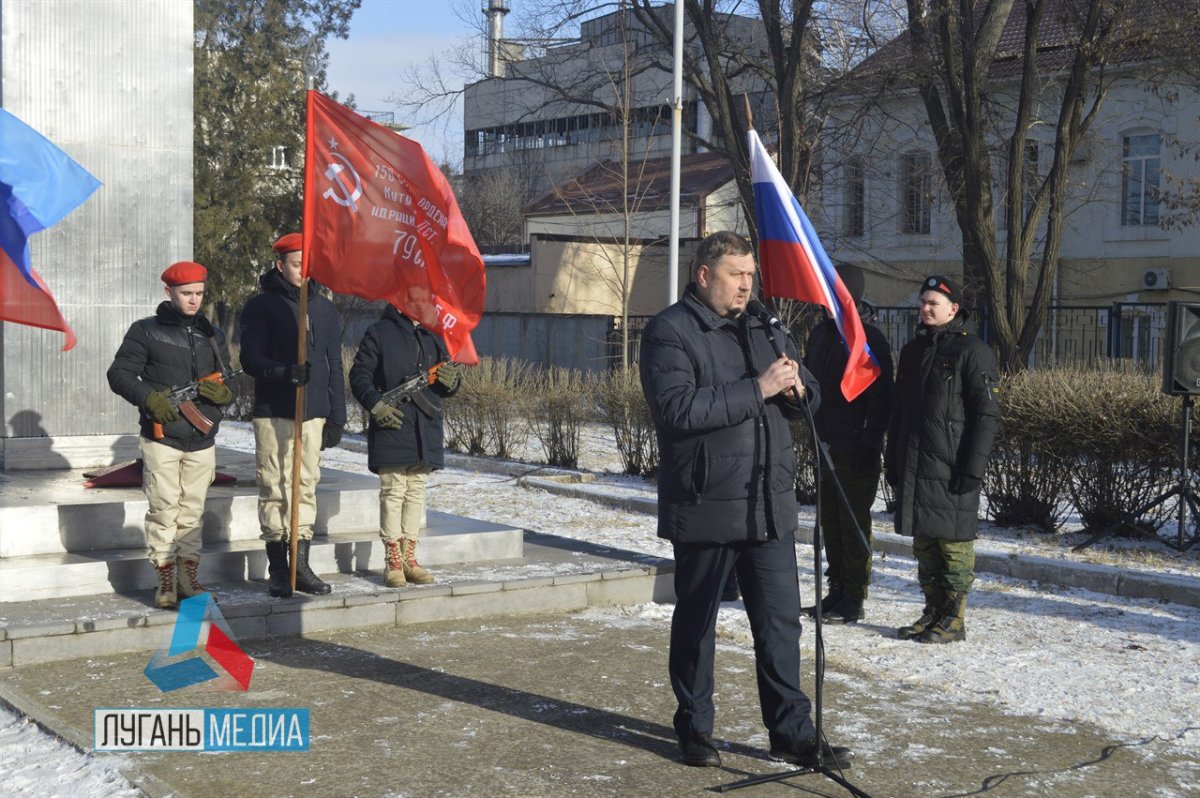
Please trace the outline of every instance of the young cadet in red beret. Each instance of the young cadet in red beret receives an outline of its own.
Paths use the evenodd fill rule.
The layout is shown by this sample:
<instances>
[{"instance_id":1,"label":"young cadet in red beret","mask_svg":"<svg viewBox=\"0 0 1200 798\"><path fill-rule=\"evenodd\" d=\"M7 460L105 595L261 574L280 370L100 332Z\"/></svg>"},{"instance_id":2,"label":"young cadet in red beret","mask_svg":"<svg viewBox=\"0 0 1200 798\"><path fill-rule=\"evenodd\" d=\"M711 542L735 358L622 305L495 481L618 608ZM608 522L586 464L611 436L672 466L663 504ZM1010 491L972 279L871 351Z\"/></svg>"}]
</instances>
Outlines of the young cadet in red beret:
<instances>
[{"instance_id":1,"label":"young cadet in red beret","mask_svg":"<svg viewBox=\"0 0 1200 798\"><path fill-rule=\"evenodd\" d=\"M241 316L241 367L256 380L253 413L259 495L258 516L269 564L269 594L276 597L288 597L292 592L289 567L293 447L297 387L305 386L303 444L300 483L296 589L306 593L325 594L332 590L310 568L309 555L316 512L316 490L320 477L320 452L339 443L346 418L344 375L342 360L342 321L334 305L311 284L308 293L307 347L306 362L300 366L297 349L300 287L302 280L301 234L291 233L281 237L272 245L278 260L260 279L261 292L248 301Z\"/></svg>"},{"instance_id":2,"label":"young cadet in red beret","mask_svg":"<svg viewBox=\"0 0 1200 798\"><path fill-rule=\"evenodd\" d=\"M212 425L206 431L183 415L167 396L172 390L217 372L226 373L230 362L225 336L201 311L208 271L200 263L177 262L161 273L167 299L158 306L155 315L135 322L129 329L106 375L112 390L139 409L144 488L149 507L145 519L148 555L159 576L154 605L165 610L178 607L178 600L209 591L198 580L201 551L201 521L208 487L215 476L215 439L224 409L235 397L231 389L220 380L200 380L194 406Z\"/></svg>"}]
</instances>

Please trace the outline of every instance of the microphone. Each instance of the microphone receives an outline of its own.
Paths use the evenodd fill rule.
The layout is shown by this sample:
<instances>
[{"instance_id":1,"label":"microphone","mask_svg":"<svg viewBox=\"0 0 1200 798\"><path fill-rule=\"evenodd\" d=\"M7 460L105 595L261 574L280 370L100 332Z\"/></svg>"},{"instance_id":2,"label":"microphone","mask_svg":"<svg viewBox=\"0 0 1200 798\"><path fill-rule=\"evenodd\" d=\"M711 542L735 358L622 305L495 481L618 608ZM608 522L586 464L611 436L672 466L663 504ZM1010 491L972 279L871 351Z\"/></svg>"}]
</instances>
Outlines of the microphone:
<instances>
[{"instance_id":1,"label":"microphone","mask_svg":"<svg viewBox=\"0 0 1200 798\"><path fill-rule=\"evenodd\" d=\"M779 329L783 328L782 323L778 317L774 314L759 300L756 298L750 300L747 304L746 311L760 320L767 325Z\"/></svg>"}]
</instances>

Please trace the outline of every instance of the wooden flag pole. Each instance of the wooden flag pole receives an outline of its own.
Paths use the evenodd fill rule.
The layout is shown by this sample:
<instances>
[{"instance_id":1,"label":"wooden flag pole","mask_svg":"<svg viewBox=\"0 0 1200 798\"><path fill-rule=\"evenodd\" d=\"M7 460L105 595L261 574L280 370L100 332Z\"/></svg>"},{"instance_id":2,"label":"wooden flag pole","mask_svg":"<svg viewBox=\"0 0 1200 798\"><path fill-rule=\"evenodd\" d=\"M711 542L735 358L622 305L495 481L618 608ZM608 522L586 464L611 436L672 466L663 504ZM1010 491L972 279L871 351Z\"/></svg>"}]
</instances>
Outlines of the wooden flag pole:
<instances>
[{"instance_id":1,"label":"wooden flag pole","mask_svg":"<svg viewBox=\"0 0 1200 798\"><path fill-rule=\"evenodd\" d=\"M293 446L293 461L291 486L290 561L290 582L293 592L296 588L298 548L298 533L300 509L300 486L303 458L303 425L305 418L305 400L307 384L296 386L294 435ZM297 353L297 362L301 367L307 363L308 307L308 277L303 277L299 289L299 307Z\"/></svg>"}]
</instances>

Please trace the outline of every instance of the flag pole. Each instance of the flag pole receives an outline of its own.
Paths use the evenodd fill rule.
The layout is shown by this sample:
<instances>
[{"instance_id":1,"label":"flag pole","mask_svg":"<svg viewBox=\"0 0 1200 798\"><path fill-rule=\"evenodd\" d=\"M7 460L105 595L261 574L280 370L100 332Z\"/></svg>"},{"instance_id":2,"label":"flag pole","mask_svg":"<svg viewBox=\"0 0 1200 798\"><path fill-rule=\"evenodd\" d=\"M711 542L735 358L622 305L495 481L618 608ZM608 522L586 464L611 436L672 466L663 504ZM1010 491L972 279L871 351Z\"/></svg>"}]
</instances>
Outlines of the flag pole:
<instances>
[{"instance_id":1,"label":"flag pole","mask_svg":"<svg viewBox=\"0 0 1200 798\"><path fill-rule=\"evenodd\" d=\"M300 486L303 458L303 425L305 418L306 385L300 385L296 388L291 489L290 514L290 576L292 591L296 590L298 546L298 532L300 509ZM303 367L307 361L308 292L309 278L303 277L299 290L299 308L297 350L297 364Z\"/></svg>"},{"instance_id":2,"label":"flag pole","mask_svg":"<svg viewBox=\"0 0 1200 798\"><path fill-rule=\"evenodd\" d=\"M684 16L682 0L675 0L674 14L673 68L672 136L670 188L670 219L668 269L668 294L666 306L675 303L679 295L678 283L679 279L678 269L679 255L681 170L682 124L682 70L683 58Z\"/></svg>"},{"instance_id":3,"label":"flag pole","mask_svg":"<svg viewBox=\"0 0 1200 798\"><path fill-rule=\"evenodd\" d=\"M291 489L289 546L290 582L293 593L296 589L298 549L298 535L300 508L300 486L303 463L303 424L305 420L305 401L307 384L296 386ZM309 225L303 225L306 237L302 239L302 264L297 327L297 365L304 366L307 362L308 308L308 294L309 280L307 276L308 238ZM306 151L302 204L305 212L310 198L309 176L311 171L309 160L309 149L312 130L312 94L315 88L315 80L311 62L313 53L306 49L305 62Z\"/></svg>"}]
</instances>

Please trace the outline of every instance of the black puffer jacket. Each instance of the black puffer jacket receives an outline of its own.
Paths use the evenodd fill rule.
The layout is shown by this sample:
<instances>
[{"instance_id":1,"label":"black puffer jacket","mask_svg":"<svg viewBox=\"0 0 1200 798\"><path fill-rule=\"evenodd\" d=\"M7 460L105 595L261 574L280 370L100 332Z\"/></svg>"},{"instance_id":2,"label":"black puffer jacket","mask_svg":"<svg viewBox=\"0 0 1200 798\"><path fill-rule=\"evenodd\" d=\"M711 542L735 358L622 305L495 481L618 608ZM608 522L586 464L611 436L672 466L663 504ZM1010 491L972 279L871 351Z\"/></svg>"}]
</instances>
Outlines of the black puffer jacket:
<instances>
[{"instance_id":1,"label":"black puffer jacket","mask_svg":"<svg viewBox=\"0 0 1200 798\"><path fill-rule=\"evenodd\" d=\"M758 319L744 314L735 320L720 317L700 300L692 283L680 301L656 315L645 328L641 344L640 371L642 387L655 422L660 455L658 536L686 543L737 543L782 537L796 530L795 460L787 417L800 417L804 411L778 396L764 401L755 379L777 356L771 342L772 331ZM802 369L802 378L812 407L819 405L819 389L811 374ZM784 342L789 357L799 360L793 342Z\"/></svg>"},{"instance_id":2,"label":"black puffer jacket","mask_svg":"<svg viewBox=\"0 0 1200 798\"><path fill-rule=\"evenodd\" d=\"M193 317L185 317L167 300L158 305L155 316L139 320L130 327L107 373L107 379L112 390L138 408L141 436L153 440L153 420L145 409L146 398L154 391L179 387L217 371L228 371L230 361L225 335L201 313ZM183 451L199 451L212 446L223 415L223 409L199 396L194 402L204 415L214 422L209 434L203 434L182 416L163 426L164 438L159 442Z\"/></svg>"},{"instance_id":3,"label":"black puffer jacket","mask_svg":"<svg viewBox=\"0 0 1200 798\"><path fill-rule=\"evenodd\" d=\"M297 351L299 308L299 289L289 284L277 269L271 268L260 279L261 293L251 298L243 309L240 322L241 366L255 381L255 398L253 412L255 418L295 418L295 388L288 380L289 367L298 362ZM345 394L341 347L341 318L332 302L319 294L315 283L310 283L308 298L308 342L307 360L311 365L311 377L305 392L305 419L324 418L329 423L344 427L346 419Z\"/></svg>"},{"instance_id":4,"label":"black puffer jacket","mask_svg":"<svg viewBox=\"0 0 1200 798\"><path fill-rule=\"evenodd\" d=\"M889 480L896 483L895 527L899 534L924 536L948 540L974 540L978 535L980 488L957 494L951 491L952 480L961 475L981 480L999 427L998 377L992 349L965 328L966 311L961 311L955 319L940 329L920 328L916 337L901 350L885 460Z\"/></svg>"},{"instance_id":5,"label":"black puffer jacket","mask_svg":"<svg viewBox=\"0 0 1200 798\"><path fill-rule=\"evenodd\" d=\"M883 451L884 439L888 426L893 387L893 365L891 349L884 334L875 325L864 323L868 345L880 365L881 373L871 385L851 403L846 400L841 390L841 383L848 358L848 351L835 322L828 319L813 329L806 344L804 362L820 384L822 401L815 417L818 433L831 451L851 455L863 450L872 451L878 464L878 455Z\"/></svg>"},{"instance_id":6,"label":"black puffer jacket","mask_svg":"<svg viewBox=\"0 0 1200 798\"><path fill-rule=\"evenodd\" d=\"M382 318L371 326L362 339L349 375L352 394L368 412L380 400L383 392L399 385L407 379L448 358L447 350L439 337L389 305ZM380 428L371 418L368 430L368 468L376 474L381 467L425 464L436 469L444 465L441 399L457 391L436 383L424 390L423 397L436 412L432 416L410 401L402 404L400 408L404 416L404 425L400 430Z\"/></svg>"}]
</instances>

